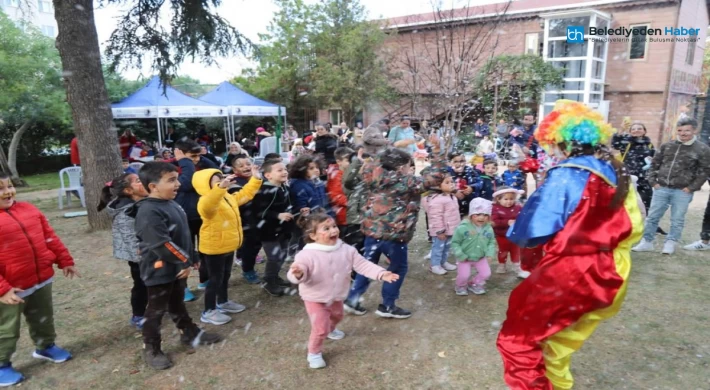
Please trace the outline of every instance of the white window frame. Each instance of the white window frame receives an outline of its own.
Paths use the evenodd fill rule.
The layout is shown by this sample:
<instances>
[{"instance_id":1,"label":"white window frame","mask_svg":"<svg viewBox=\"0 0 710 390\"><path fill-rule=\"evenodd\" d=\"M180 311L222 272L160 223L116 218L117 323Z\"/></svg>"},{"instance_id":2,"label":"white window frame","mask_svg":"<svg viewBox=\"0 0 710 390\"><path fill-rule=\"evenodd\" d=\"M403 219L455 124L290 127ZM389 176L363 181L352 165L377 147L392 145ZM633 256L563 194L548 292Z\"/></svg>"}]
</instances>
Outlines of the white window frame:
<instances>
[{"instance_id":1,"label":"white window frame","mask_svg":"<svg viewBox=\"0 0 710 390\"><path fill-rule=\"evenodd\" d=\"M51 1L43 0L38 0L38 8L39 12L52 14L53 12L53 6ZM45 7L41 4L46 3L48 7Z\"/></svg>"},{"instance_id":2,"label":"white window frame","mask_svg":"<svg viewBox=\"0 0 710 390\"><path fill-rule=\"evenodd\" d=\"M631 59L631 53L632 39L629 39L627 50L627 61L640 62L644 62L648 60L649 42L645 40L644 53L643 58ZM647 30L651 28L651 23L641 23L637 24L628 25L630 30L634 28L645 26ZM631 38L634 36L632 34Z\"/></svg>"},{"instance_id":3,"label":"white window frame","mask_svg":"<svg viewBox=\"0 0 710 390\"><path fill-rule=\"evenodd\" d=\"M43 34L44 35L48 37L55 38L56 34L56 30L55 26L51 25L42 25L40 29ZM51 30L51 34L48 34L49 30L50 28Z\"/></svg>"}]
</instances>

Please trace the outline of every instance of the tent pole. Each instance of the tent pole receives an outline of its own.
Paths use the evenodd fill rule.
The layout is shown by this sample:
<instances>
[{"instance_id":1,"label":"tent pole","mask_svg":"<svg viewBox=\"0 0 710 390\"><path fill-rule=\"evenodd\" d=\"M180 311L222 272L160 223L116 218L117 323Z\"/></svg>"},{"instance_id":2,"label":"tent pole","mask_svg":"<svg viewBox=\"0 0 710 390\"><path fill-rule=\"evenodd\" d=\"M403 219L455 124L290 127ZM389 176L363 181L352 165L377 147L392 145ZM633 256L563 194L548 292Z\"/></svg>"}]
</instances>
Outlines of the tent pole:
<instances>
[{"instance_id":1,"label":"tent pole","mask_svg":"<svg viewBox=\"0 0 710 390\"><path fill-rule=\"evenodd\" d=\"M279 154L281 153L281 141L282 131L281 112L281 108L279 105L278 109L278 113L276 127L276 153Z\"/></svg>"},{"instance_id":2,"label":"tent pole","mask_svg":"<svg viewBox=\"0 0 710 390\"><path fill-rule=\"evenodd\" d=\"M162 138L161 125L160 123L161 119L158 115L157 122L158 139L159 149L162 149Z\"/></svg>"}]
</instances>

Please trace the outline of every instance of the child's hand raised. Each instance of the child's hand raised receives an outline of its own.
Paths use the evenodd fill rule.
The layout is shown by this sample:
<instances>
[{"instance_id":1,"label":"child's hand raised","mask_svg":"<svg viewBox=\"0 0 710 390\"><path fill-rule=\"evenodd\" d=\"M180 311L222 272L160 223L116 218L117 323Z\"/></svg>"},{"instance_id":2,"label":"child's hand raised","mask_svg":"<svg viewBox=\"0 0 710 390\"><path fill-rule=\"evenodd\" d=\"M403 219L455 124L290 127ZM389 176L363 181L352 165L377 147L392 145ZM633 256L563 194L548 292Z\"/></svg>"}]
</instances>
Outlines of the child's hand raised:
<instances>
[{"instance_id":1,"label":"child's hand raised","mask_svg":"<svg viewBox=\"0 0 710 390\"><path fill-rule=\"evenodd\" d=\"M291 264L290 270L292 274L295 278L300 280L303 276L304 274L302 269L297 264L293 264L292 266Z\"/></svg>"},{"instance_id":2,"label":"child's hand raised","mask_svg":"<svg viewBox=\"0 0 710 390\"><path fill-rule=\"evenodd\" d=\"M304 217L308 216L310 212L310 208L306 207L300 209L300 214Z\"/></svg>"},{"instance_id":3,"label":"child's hand raised","mask_svg":"<svg viewBox=\"0 0 710 390\"><path fill-rule=\"evenodd\" d=\"M24 300L15 294L24 291L21 289L15 288L11 288L10 290L0 297L0 303L8 305L16 305L22 303L24 303Z\"/></svg>"},{"instance_id":4,"label":"child's hand raised","mask_svg":"<svg viewBox=\"0 0 710 390\"><path fill-rule=\"evenodd\" d=\"M74 266L69 266L62 269L64 276L69 278L72 279L75 277L73 276L80 277L80 275Z\"/></svg>"},{"instance_id":5,"label":"child's hand raised","mask_svg":"<svg viewBox=\"0 0 710 390\"><path fill-rule=\"evenodd\" d=\"M282 213L278 214L277 218L282 221L290 221L293 219L293 215L290 213Z\"/></svg>"},{"instance_id":6,"label":"child's hand raised","mask_svg":"<svg viewBox=\"0 0 710 390\"><path fill-rule=\"evenodd\" d=\"M236 178L236 175L228 175L220 182L219 187L223 189L225 189L229 187L234 179Z\"/></svg>"},{"instance_id":7,"label":"child's hand raised","mask_svg":"<svg viewBox=\"0 0 710 390\"><path fill-rule=\"evenodd\" d=\"M252 176L258 179L262 179L262 176L260 171L260 167L256 165L253 165L252 168Z\"/></svg>"},{"instance_id":8,"label":"child's hand raised","mask_svg":"<svg viewBox=\"0 0 710 390\"><path fill-rule=\"evenodd\" d=\"M381 280L391 283L392 283L398 280L400 276L389 271L387 271L382 275Z\"/></svg>"}]
</instances>

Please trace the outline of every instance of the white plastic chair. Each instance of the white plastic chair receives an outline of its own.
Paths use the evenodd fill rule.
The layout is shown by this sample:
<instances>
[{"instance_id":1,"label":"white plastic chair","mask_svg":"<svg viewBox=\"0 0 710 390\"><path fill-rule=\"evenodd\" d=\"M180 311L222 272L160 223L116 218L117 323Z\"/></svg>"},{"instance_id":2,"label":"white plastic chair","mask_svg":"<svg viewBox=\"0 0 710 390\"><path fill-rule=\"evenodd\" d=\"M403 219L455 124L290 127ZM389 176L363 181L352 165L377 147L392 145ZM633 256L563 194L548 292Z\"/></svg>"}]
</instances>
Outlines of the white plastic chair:
<instances>
[{"instance_id":1,"label":"white plastic chair","mask_svg":"<svg viewBox=\"0 0 710 390\"><path fill-rule=\"evenodd\" d=\"M291 160L291 153L289 152L282 152L280 154L285 164L289 164Z\"/></svg>"},{"instance_id":2,"label":"white plastic chair","mask_svg":"<svg viewBox=\"0 0 710 390\"><path fill-rule=\"evenodd\" d=\"M259 146L259 157L265 157L267 154L276 152L276 136L268 137L260 141Z\"/></svg>"},{"instance_id":3,"label":"white plastic chair","mask_svg":"<svg viewBox=\"0 0 710 390\"><path fill-rule=\"evenodd\" d=\"M59 171L60 181L60 188L58 192L59 209L62 210L64 206L63 198L66 194L68 204L71 205L71 197L72 193L78 194L82 207L86 207L84 192L84 189L81 182L81 167L68 167ZM68 176L68 186L65 185L64 175Z\"/></svg>"},{"instance_id":4,"label":"white plastic chair","mask_svg":"<svg viewBox=\"0 0 710 390\"><path fill-rule=\"evenodd\" d=\"M129 166L137 172L144 166L144 163L140 162L134 162L129 164Z\"/></svg>"}]
</instances>

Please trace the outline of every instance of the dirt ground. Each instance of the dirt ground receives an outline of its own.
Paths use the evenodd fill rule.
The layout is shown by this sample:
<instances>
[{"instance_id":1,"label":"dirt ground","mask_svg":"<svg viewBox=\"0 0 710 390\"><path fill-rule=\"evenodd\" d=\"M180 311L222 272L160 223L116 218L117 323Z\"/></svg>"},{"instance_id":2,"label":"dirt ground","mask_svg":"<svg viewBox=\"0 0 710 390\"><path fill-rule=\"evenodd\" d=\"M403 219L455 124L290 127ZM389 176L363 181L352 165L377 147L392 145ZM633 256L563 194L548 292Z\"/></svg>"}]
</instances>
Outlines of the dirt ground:
<instances>
[{"instance_id":1,"label":"dirt ground","mask_svg":"<svg viewBox=\"0 0 710 390\"><path fill-rule=\"evenodd\" d=\"M371 313L361 317L348 316L339 327L348 335L341 341L326 341L324 355L329 367L318 371L308 369L305 357L309 324L299 296L273 298L257 287L245 283L236 267L231 282L230 297L249 307L226 326L204 326L226 337L223 343L190 354L179 344L176 332L167 317L164 322L164 348L175 362L175 367L159 373L144 366L140 354L142 343L139 334L127 324L130 316L129 293L131 285L128 265L112 258L110 232L88 232L85 217L65 219L62 212L57 209L56 197L40 197L29 192L19 197L39 204L75 258L83 277L72 282L58 275L54 289L55 321L58 333L58 344L72 351L75 359L59 366L30 359L32 348L25 326L13 364L28 377L22 388L87 389L298 389L504 389L501 360L495 347L496 334L505 316L508 295L518 282L513 274L492 276L485 296L457 297L453 290L454 274L439 277L427 272L423 256L429 251L421 223L410 249L410 269L398 304L415 312L408 320L384 320ZM627 299L619 315L602 325L573 360L576 389L710 389L710 352L708 252L693 253L681 251L671 257L654 254L635 254ZM683 237L686 243L697 239L708 194L707 189L695 195ZM365 306L374 311L379 301L379 284L374 284L365 296ZM193 319L198 319L202 306L200 300L187 304ZM188 283L194 287L198 284L194 275ZM667 218L661 225L668 228Z\"/></svg>"}]
</instances>

